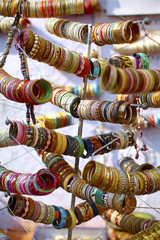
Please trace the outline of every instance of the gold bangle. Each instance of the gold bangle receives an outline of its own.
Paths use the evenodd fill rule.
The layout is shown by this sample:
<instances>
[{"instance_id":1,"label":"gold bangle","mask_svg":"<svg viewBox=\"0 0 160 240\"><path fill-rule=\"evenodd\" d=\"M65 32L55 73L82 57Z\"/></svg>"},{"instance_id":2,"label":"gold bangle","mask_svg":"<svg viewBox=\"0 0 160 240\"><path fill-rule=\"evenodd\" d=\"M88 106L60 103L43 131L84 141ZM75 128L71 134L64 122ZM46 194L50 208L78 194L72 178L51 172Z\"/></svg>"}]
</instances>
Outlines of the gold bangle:
<instances>
[{"instance_id":1,"label":"gold bangle","mask_svg":"<svg viewBox=\"0 0 160 240\"><path fill-rule=\"evenodd\" d=\"M76 220L77 222L76 217L76 216L74 212L70 209L68 209L68 210L70 214L72 219L72 223L71 224L68 228L69 229L73 229L76 225Z\"/></svg>"}]
</instances>

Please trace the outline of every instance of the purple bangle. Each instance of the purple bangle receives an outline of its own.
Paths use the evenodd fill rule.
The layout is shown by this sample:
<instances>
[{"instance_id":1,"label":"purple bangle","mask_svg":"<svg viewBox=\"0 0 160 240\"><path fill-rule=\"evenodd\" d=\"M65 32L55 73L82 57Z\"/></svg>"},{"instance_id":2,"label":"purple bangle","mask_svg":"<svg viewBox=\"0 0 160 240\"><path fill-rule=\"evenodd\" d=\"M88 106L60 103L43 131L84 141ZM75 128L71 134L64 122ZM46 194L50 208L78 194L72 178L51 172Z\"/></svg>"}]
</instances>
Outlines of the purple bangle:
<instances>
[{"instance_id":1,"label":"purple bangle","mask_svg":"<svg viewBox=\"0 0 160 240\"><path fill-rule=\"evenodd\" d=\"M135 58L136 62L136 69L139 69L139 63L138 59L134 56L133 57Z\"/></svg>"},{"instance_id":2,"label":"purple bangle","mask_svg":"<svg viewBox=\"0 0 160 240\"><path fill-rule=\"evenodd\" d=\"M90 196L90 192L92 188L92 186L90 185L86 188L85 193L86 197L88 201L91 201Z\"/></svg>"}]
</instances>

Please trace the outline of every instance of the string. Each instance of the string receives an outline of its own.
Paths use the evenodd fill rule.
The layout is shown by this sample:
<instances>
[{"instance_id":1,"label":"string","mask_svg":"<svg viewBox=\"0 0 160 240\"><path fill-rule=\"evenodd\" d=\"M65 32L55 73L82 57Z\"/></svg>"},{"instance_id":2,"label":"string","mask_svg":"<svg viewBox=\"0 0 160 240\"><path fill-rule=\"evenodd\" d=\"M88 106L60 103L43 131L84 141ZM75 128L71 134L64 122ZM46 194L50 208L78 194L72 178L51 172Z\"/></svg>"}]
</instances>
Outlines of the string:
<instances>
[{"instance_id":1,"label":"string","mask_svg":"<svg viewBox=\"0 0 160 240\"><path fill-rule=\"evenodd\" d=\"M39 163L43 166L45 165L40 161L33 155L32 156L31 152L26 149L16 138L14 138L13 134L12 136L13 138L24 150L30 155Z\"/></svg>"},{"instance_id":2,"label":"string","mask_svg":"<svg viewBox=\"0 0 160 240\"><path fill-rule=\"evenodd\" d=\"M136 197L138 198L152 209L158 213L159 215L160 213L160 212L149 204L144 200L138 196Z\"/></svg>"},{"instance_id":3,"label":"string","mask_svg":"<svg viewBox=\"0 0 160 240\"><path fill-rule=\"evenodd\" d=\"M35 240L35 239L26 228L21 222L16 219L18 218L13 218L16 222L22 226L23 228L29 235L33 240ZM16 217L12 210L10 208L10 210L14 217Z\"/></svg>"},{"instance_id":4,"label":"string","mask_svg":"<svg viewBox=\"0 0 160 240\"><path fill-rule=\"evenodd\" d=\"M36 68L40 75L40 80L42 78L42 74L39 67L35 64L33 60L28 56L18 43L17 44L18 46L21 50L26 56L29 60L34 66Z\"/></svg>"},{"instance_id":5,"label":"string","mask_svg":"<svg viewBox=\"0 0 160 240\"><path fill-rule=\"evenodd\" d=\"M13 198L11 194L10 198L11 196L11 203L7 204L5 207L0 209L0 211L4 211L3 210L8 208L13 202Z\"/></svg>"},{"instance_id":6,"label":"string","mask_svg":"<svg viewBox=\"0 0 160 240\"><path fill-rule=\"evenodd\" d=\"M14 108L18 110L21 110L26 112L26 109L21 108L13 106L6 104L0 102L0 105L3 105L9 107ZM38 112L34 112L38 115L46 116L43 114ZM7 101L7 100L8 99L4 100ZM2 101L4 101L3 99ZM1 100L0 99L0 101L1 101Z\"/></svg>"},{"instance_id":7,"label":"string","mask_svg":"<svg viewBox=\"0 0 160 240\"><path fill-rule=\"evenodd\" d=\"M2 165L4 166L12 162L25 155L29 152L31 152L35 149L31 149L30 151L26 152L23 154L11 160L4 164Z\"/></svg>"}]
</instances>

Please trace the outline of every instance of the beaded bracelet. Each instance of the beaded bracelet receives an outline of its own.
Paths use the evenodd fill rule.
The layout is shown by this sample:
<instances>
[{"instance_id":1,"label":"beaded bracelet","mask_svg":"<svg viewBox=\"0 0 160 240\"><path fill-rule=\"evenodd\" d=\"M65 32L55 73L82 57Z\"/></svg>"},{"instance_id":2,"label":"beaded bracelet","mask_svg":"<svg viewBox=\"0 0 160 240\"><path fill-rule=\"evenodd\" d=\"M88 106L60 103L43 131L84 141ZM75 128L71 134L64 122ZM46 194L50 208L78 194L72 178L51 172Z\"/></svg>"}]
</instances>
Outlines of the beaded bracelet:
<instances>
[{"instance_id":1,"label":"beaded bracelet","mask_svg":"<svg viewBox=\"0 0 160 240\"><path fill-rule=\"evenodd\" d=\"M125 215L125 216L119 213L118 212L111 209L110 209L106 211L104 215L106 220L109 221L117 226L121 228L125 231L129 232L133 234L135 234L148 228L157 222L157 221L152 219L146 218L137 217L132 214L128 215Z\"/></svg>"},{"instance_id":2,"label":"beaded bracelet","mask_svg":"<svg viewBox=\"0 0 160 240\"><path fill-rule=\"evenodd\" d=\"M37 173L33 174L24 174L16 173L12 171L8 170L4 167L0 165L0 187L1 191L5 191L19 194L40 195L44 195L48 194L52 192L57 188L59 184L59 180L57 175L54 171L50 170L44 169L39 170Z\"/></svg>"},{"instance_id":3,"label":"beaded bracelet","mask_svg":"<svg viewBox=\"0 0 160 240\"><path fill-rule=\"evenodd\" d=\"M83 171L83 179L87 181L88 183L101 189L109 192L129 194L141 195L142 194L147 194L155 192L159 190L159 186L158 182L159 176L160 173L158 168L152 169L147 170L139 172L127 172L119 171L115 168L109 167L107 167L104 165L94 161L90 161L85 167ZM102 171L106 173L102 177ZM99 170L96 171L92 170L96 168L95 167ZM96 177L97 181L94 181ZM101 179L101 181L98 180Z\"/></svg>"},{"instance_id":4,"label":"beaded bracelet","mask_svg":"<svg viewBox=\"0 0 160 240\"><path fill-rule=\"evenodd\" d=\"M20 44L24 51L32 58L41 62L43 62L55 67L56 68L60 70L65 71L69 73L73 73L80 77L83 77L87 75L89 71L90 67L90 63L89 59L75 52L71 52L67 49L65 49L50 42L42 38L36 34L33 38L34 35L31 30L29 31L25 30L24 29L19 37L20 39ZM49 52L48 49L48 43L50 46ZM30 37L34 41L29 41ZM45 54L46 52L47 50L47 54ZM27 42L26 40L27 37Z\"/></svg>"},{"instance_id":5,"label":"beaded bracelet","mask_svg":"<svg viewBox=\"0 0 160 240\"><path fill-rule=\"evenodd\" d=\"M81 14L84 13L84 9L83 2L82 0L78 0L74 3L75 2L69 3L71 2L67 0L63 1L56 0L58 1L48 1L32 2L24 1L26 2L16 0L14 1L8 1L6 0L0 3L0 15L6 16L10 16L14 17L17 12L24 17L35 18L44 18L57 17L65 15Z\"/></svg>"}]
</instances>

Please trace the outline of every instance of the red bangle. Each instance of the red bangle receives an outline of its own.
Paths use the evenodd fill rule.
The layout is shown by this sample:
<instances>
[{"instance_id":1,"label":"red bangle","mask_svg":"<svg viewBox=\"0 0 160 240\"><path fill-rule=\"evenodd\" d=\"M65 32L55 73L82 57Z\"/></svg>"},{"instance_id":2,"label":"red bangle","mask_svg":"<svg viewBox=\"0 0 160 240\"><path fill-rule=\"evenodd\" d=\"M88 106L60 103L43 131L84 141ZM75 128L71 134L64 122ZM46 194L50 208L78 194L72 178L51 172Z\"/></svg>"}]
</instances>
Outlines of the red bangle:
<instances>
[{"instance_id":1,"label":"red bangle","mask_svg":"<svg viewBox=\"0 0 160 240\"><path fill-rule=\"evenodd\" d=\"M90 0L86 0L84 3L84 9L86 14L92 14L94 12L92 7L91 2Z\"/></svg>"},{"instance_id":2,"label":"red bangle","mask_svg":"<svg viewBox=\"0 0 160 240\"><path fill-rule=\"evenodd\" d=\"M88 58L84 56L85 61L85 65L83 70L82 71L79 75L76 76L80 77L83 77L87 75L90 69L90 62Z\"/></svg>"}]
</instances>

